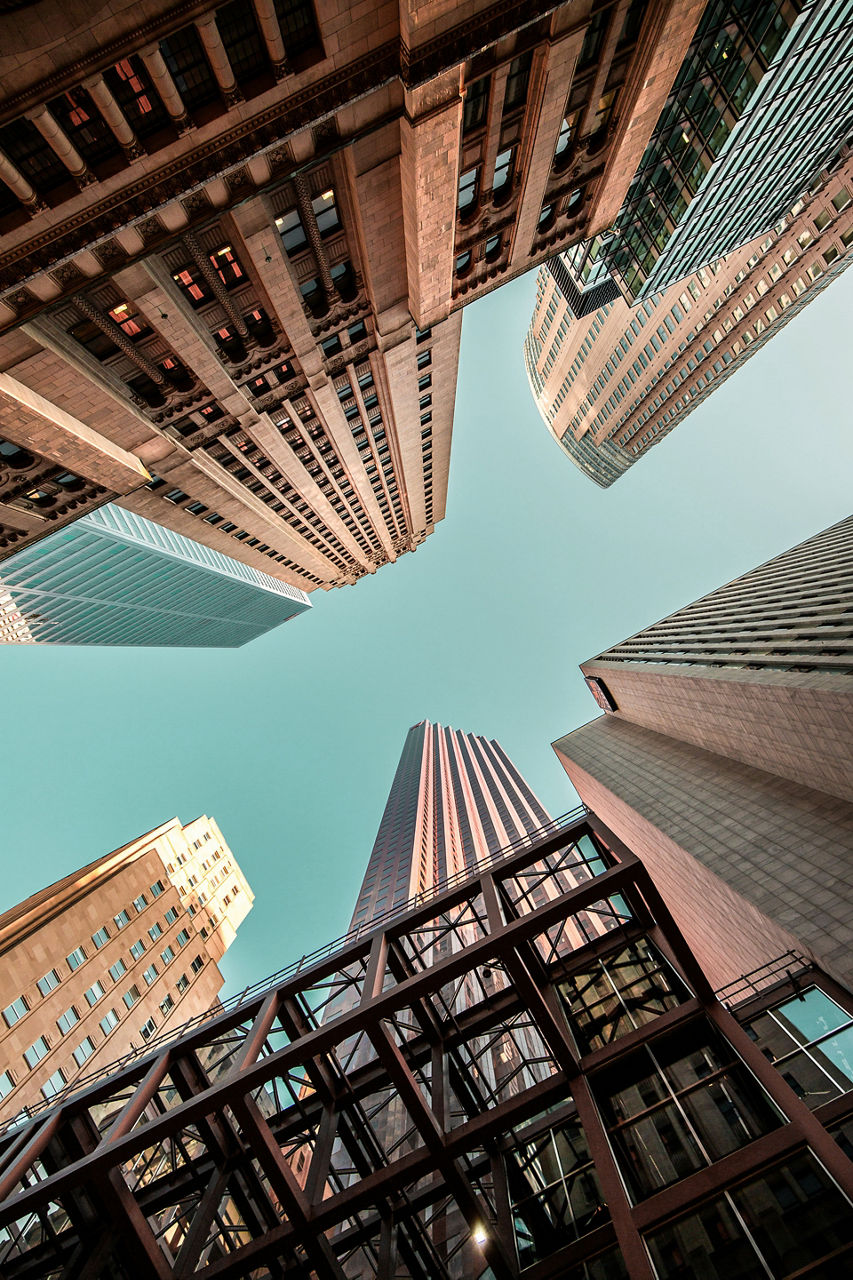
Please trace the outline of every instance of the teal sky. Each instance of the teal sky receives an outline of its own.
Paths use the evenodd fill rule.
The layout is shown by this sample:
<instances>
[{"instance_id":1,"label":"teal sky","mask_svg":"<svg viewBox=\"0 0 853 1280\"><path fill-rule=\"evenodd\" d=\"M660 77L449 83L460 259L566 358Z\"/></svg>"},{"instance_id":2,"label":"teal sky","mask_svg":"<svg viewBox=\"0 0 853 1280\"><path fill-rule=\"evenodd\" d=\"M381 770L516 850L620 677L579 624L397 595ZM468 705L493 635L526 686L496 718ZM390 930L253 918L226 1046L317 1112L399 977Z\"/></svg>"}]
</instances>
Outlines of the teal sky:
<instances>
[{"instance_id":1,"label":"teal sky","mask_svg":"<svg viewBox=\"0 0 853 1280\"><path fill-rule=\"evenodd\" d=\"M314 610L240 650L2 648L5 759L1 825L3 908L176 814L185 822L205 811L216 818L256 893L255 907L226 960L227 995L344 931L409 725L425 717L498 738L554 815L572 806L574 795L548 744L598 712L577 671L578 663L849 513L853 471L849 340L853 271L835 283L609 491L599 490L563 457L534 411L520 351L534 299L534 273L480 301L465 313L447 517L421 549L352 588L312 595Z\"/></svg>"}]
</instances>

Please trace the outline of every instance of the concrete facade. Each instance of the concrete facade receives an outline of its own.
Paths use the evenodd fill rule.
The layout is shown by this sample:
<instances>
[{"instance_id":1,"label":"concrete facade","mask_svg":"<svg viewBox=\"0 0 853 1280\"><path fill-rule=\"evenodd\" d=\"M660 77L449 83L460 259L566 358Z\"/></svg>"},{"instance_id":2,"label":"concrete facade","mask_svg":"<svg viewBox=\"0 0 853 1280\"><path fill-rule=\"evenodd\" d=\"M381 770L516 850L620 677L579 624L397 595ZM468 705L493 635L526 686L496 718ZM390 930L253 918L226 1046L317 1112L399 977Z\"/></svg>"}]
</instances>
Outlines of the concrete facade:
<instances>
[{"instance_id":1,"label":"concrete facade","mask_svg":"<svg viewBox=\"0 0 853 1280\"><path fill-rule=\"evenodd\" d=\"M341 0L260 0L253 6L117 1L93 18L57 3L0 17L0 233L0 372L39 402L25 415L0 404L0 555L109 499L306 591L350 583L417 546L444 515L462 306L609 222L620 204L701 15L699 0L615 0L604 6L482 3L354 6Z\"/></svg>"},{"instance_id":2,"label":"concrete facade","mask_svg":"<svg viewBox=\"0 0 853 1280\"><path fill-rule=\"evenodd\" d=\"M253 903L253 894L214 820L203 816L184 826L175 818L36 894L0 916L0 1124L127 1053L144 1048L147 1040L215 1007L224 980L217 966Z\"/></svg>"}]
</instances>

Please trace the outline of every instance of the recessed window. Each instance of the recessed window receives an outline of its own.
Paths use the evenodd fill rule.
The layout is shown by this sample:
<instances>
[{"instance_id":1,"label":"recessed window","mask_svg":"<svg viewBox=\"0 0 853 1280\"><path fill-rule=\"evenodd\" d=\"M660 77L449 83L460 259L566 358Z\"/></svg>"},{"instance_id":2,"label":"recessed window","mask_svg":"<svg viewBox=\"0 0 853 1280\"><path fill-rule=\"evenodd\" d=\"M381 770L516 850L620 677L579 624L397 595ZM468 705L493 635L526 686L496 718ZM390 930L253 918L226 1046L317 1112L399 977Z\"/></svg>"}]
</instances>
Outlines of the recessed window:
<instances>
[{"instance_id":1,"label":"recessed window","mask_svg":"<svg viewBox=\"0 0 853 1280\"><path fill-rule=\"evenodd\" d=\"M123 909L113 917L116 928L120 930L130 922L130 917L128 911Z\"/></svg>"},{"instance_id":2,"label":"recessed window","mask_svg":"<svg viewBox=\"0 0 853 1280\"><path fill-rule=\"evenodd\" d=\"M150 939L154 941L163 934L163 929L159 922L156 922L148 931Z\"/></svg>"},{"instance_id":3,"label":"recessed window","mask_svg":"<svg viewBox=\"0 0 853 1280\"><path fill-rule=\"evenodd\" d=\"M123 302L108 310L108 317L121 328L124 333L134 341L151 332L150 328L138 314L132 310L128 303Z\"/></svg>"},{"instance_id":4,"label":"recessed window","mask_svg":"<svg viewBox=\"0 0 853 1280\"><path fill-rule=\"evenodd\" d=\"M11 1093L15 1086L15 1082L11 1074L8 1070L4 1070L0 1075L0 1100L4 1099Z\"/></svg>"},{"instance_id":5,"label":"recessed window","mask_svg":"<svg viewBox=\"0 0 853 1280\"><path fill-rule=\"evenodd\" d=\"M160 1013L165 1017L169 1015L175 1004L173 997L168 993L159 1004Z\"/></svg>"},{"instance_id":6,"label":"recessed window","mask_svg":"<svg viewBox=\"0 0 853 1280\"><path fill-rule=\"evenodd\" d=\"M40 1036L24 1053L24 1059L31 1070L49 1053L50 1049L49 1043L44 1036Z\"/></svg>"},{"instance_id":7,"label":"recessed window","mask_svg":"<svg viewBox=\"0 0 853 1280\"><path fill-rule=\"evenodd\" d=\"M347 328L347 333L351 344L356 344L366 339L368 335L366 325L362 320Z\"/></svg>"},{"instance_id":8,"label":"recessed window","mask_svg":"<svg viewBox=\"0 0 853 1280\"><path fill-rule=\"evenodd\" d=\"M245 273L234 249L229 243L209 254L210 261L226 288L232 289L245 282Z\"/></svg>"},{"instance_id":9,"label":"recessed window","mask_svg":"<svg viewBox=\"0 0 853 1280\"><path fill-rule=\"evenodd\" d=\"M66 958L66 963L72 972L85 962L86 956L84 949L81 947L76 947Z\"/></svg>"},{"instance_id":10,"label":"recessed window","mask_svg":"<svg viewBox=\"0 0 853 1280\"><path fill-rule=\"evenodd\" d=\"M66 1080L64 1073L61 1069L57 1069L41 1087L41 1093L45 1099L49 1099L60 1093L65 1086Z\"/></svg>"},{"instance_id":11,"label":"recessed window","mask_svg":"<svg viewBox=\"0 0 853 1280\"><path fill-rule=\"evenodd\" d=\"M109 940L109 933L106 927L101 927L96 933L92 935L92 941L96 949L102 948Z\"/></svg>"},{"instance_id":12,"label":"recessed window","mask_svg":"<svg viewBox=\"0 0 853 1280\"><path fill-rule=\"evenodd\" d=\"M203 968L204 962L201 955L197 955L191 963L191 968L193 973L196 974Z\"/></svg>"},{"instance_id":13,"label":"recessed window","mask_svg":"<svg viewBox=\"0 0 853 1280\"><path fill-rule=\"evenodd\" d=\"M476 201L478 190L480 165L471 168L460 174L458 189L457 205L460 213L470 210Z\"/></svg>"},{"instance_id":14,"label":"recessed window","mask_svg":"<svg viewBox=\"0 0 853 1280\"><path fill-rule=\"evenodd\" d=\"M180 975L176 982L176 987L179 993L186 991L189 985L189 979L185 973Z\"/></svg>"},{"instance_id":15,"label":"recessed window","mask_svg":"<svg viewBox=\"0 0 853 1280\"><path fill-rule=\"evenodd\" d=\"M110 1009L100 1021L99 1025L105 1037L109 1036L119 1023L119 1016L115 1009Z\"/></svg>"},{"instance_id":16,"label":"recessed window","mask_svg":"<svg viewBox=\"0 0 853 1280\"><path fill-rule=\"evenodd\" d=\"M24 1016L29 1010L29 1006L24 996L20 996L2 1011L2 1015L7 1027L11 1027Z\"/></svg>"},{"instance_id":17,"label":"recessed window","mask_svg":"<svg viewBox=\"0 0 853 1280\"><path fill-rule=\"evenodd\" d=\"M141 994L137 985L133 984L123 995L122 999L126 1007L129 1009L141 998Z\"/></svg>"},{"instance_id":18,"label":"recessed window","mask_svg":"<svg viewBox=\"0 0 853 1280\"><path fill-rule=\"evenodd\" d=\"M298 211L295 207L279 217L275 219L275 225L280 234L283 246L288 254L292 255L302 250L308 243L307 236Z\"/></svg>"},{"instance_id":19,"label":"recessed window","mask_svg":"<svg viewBox=\"0 0 853 1280\"><path fill-rule=\"evenodd\" d=\"M110 976L114 982L118 982L123 974L125 973L127 967L123 959L118 959L108 970Z\"/></svg>"},{"instance_id":20,"label":"recessed window","mask_svg":"<svg viewBox=\"0 0 853 1280\"><path fill-rule=\"evenodd\" d=\"M158 971L155 964L151 964L143 973L143 978L148 986L152 985L156 980L158 975Z\"/></svg>"},{"instance_id":21,"label":"recessed window","mask_svg":"<svg viewBox=\"0 0 853 1280\"><path fill-rule=\"evenodd\" d=\"M334 189L330 188L312 199L312 207L321 235L325 236L331 234L340 228L341 222L336 205Z\"/></svg>"},{"instance_id":22,"label":"recessed window","mask_svg":"<svg viewBox=\"0 0 853 1280\"><path fill-rule=\"evenodd\" d=\"M144 1025L140 1029L140 1034L143 1039L147 1041L153 1035L156 1030L156 1023L153 1017L148 1019Z\"/></svg>"},{"instance_id":23,"label":"recessed window","mask_svg":"<svg viewBox=\"0 0 853 1280\"><path fill-rule=\"evenodd\" d=\"M502 245L502 235L495 235L487 239L485 246L485 260L491 263L500 257Z\"/></svg>"},{"instance_id":24,"label":"recessed window","mask_svg":"<svg viewBox=\"0 0 853 1280\"><path fill-rule=\"evenodd\" d=\"M37 986L42 996L46 996L59 985L60 977L55 969L52 969L37 982Z\"/></svg>"},{"instance_id":25,"label":"recessed window","mask_svg":"<svg viewBox=\"0 0 853 1280\"><path fill-rule=\"evenodd\" d=\"M165 920L167 924L171 924L178 920L179 912L176 907L169 907L165 913Z\"/></svg>"},{"instance_id":26,"label":"recessed window","mask_svg":"<svg viewBox=\"0 0 853 1280\"><path fill-rule=\"evenodd\" d=\"M73 1052L73 1057L78 1067L82 1067L84 1063L95 1051L95 1046L91 1037L87 1036Z\"/></svg>"},{"instance_id":27,"label":"recessed window","mask_svg":"<svg viewBox=\"0 0 853 1280\"><path fill-rule=\"evenodd\" d=\"M92 985L84 994L88 1004L91 1008L104 996L105 992L103 987L100 981L96 981Z\"/></svg>"},{"instance_id":28,"label":"recessed window","mask_svg":"<svg viewBox=\"0 0 853 1280\"><path fill-rule=\"evenodd\" d=\"M208 302L213 300L213 294L199 268L194 264L182 268L177 272L173 273L173 279L181 291L195 309Z\"/></svg>"},{"instance_id":29,"label":"recessed window","mask_svg":"<svg viewBox=\"0 0 853 1280\"><path fill-rule=\"evenodd\" d=\"M75 1007L72 1004L57 1020L57 1025L62 1035L65 1035L79 1020L79 1015Z\"/></svg>"},{"instance_id":30,"label":"recessed window","mask_svg":"<svg viewBox=\"0 0 853 1280\"><path fill-rule=\"evenodd\" d=\"M482 126L486 121L490 96L491 76L484 76L466 86L463 111L463 134L471 133Z\"/></svg>"},{"instance_id":31,"label":"recessed window","mask_svg":"<svg viewBox=\"0 0 853 1280\"><path fill-rule=\"evenodd\" d=\"M130 950L131 955L135 959L141 958L145 951L145 944L141 938L131 945Z\"/></svg>"},{"instance_id":32,"label":"recessed window","mask_svg":"<svg viewBox=\"0 0 853 1280\"><path fill-rule=\"evenodd\" d=\"M133 900L133 905L137 913L139 913L143 911L147 905L147 899L143 893Z\"/></svg>"},{"instance_id":33,"label":"recessed window","mask_svg":"<svg viewBox=\"0 0 853 1280\"><path fill-rule=\"evenodd\" d=\"M167 946L161 953L161 959L164 965L168 965L175 957L175 952L171 946Z\"/></svg>"}]
</instances>

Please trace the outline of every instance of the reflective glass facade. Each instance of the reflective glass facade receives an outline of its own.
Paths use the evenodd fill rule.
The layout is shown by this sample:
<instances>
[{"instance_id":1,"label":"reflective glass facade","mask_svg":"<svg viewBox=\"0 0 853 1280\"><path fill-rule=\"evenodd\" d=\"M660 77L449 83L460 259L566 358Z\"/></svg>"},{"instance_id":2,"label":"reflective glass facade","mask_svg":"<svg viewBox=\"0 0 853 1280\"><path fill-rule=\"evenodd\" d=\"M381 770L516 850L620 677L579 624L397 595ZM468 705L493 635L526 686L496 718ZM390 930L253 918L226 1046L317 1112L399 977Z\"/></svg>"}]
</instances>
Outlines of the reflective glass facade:
<instances>
[{"instance_id":1,"label":"reflective glass facade","mask_svg":"<svg viewBox=\"0 0 853 1280\"><path fill-rule=\"evenodd\" d=\"M619 273L630 297L647 298L766 231L836 155L853 125L853 6L829 0L778 0L770 5L763 0L711 0L615 223L618 235L607 247L608 262Z\"/></svg>"},{"instance_id":2,"label":"reflective glass facade","mask_svg":"<svg viewBox=\"0 0 853 1280\"><path fill-rule=\"evenodd\" d=\"M35 643L112 645L235 647L242 645L310 607L308 597L299 590L117 506L106 505L17 553L3 564L2 587L28 629L24 638ZM7 642L17 638L10 625L14 620L7 609L8 626L0 635Z\"/></svg>"}]
</instances>

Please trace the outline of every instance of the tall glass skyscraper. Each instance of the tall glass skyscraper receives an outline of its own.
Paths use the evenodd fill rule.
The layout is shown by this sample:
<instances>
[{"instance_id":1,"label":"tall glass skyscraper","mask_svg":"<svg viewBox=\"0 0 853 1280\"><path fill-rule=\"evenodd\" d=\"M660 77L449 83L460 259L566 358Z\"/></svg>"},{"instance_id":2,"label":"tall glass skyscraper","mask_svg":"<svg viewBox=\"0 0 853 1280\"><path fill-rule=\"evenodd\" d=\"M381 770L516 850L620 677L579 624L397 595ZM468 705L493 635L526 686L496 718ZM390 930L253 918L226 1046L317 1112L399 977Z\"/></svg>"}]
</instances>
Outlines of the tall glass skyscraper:
<instances>
[{"instance_id":1,"label":"tall glass skyscraper","mask_svg":"<svg viewBox=\"0 0 853 1280\"><path fill-rule=\"evenodd\" d=\"M5 560L0 581L0 642L105 645L237 647L311 607L307 596L300 590L120 507L107 504Z\"/></svg>"},{"instance_id":2,"label":"tall glass skyscraper","mask_svg":"<svg viewBox=\"0 0 853 1280\"><path fill-rule=\"evenodd\" d=\"M498 742L423 720L409 730L355 908L352 926L364 923L549 823L551 817Z\"/></svg>"}]
</instances>

